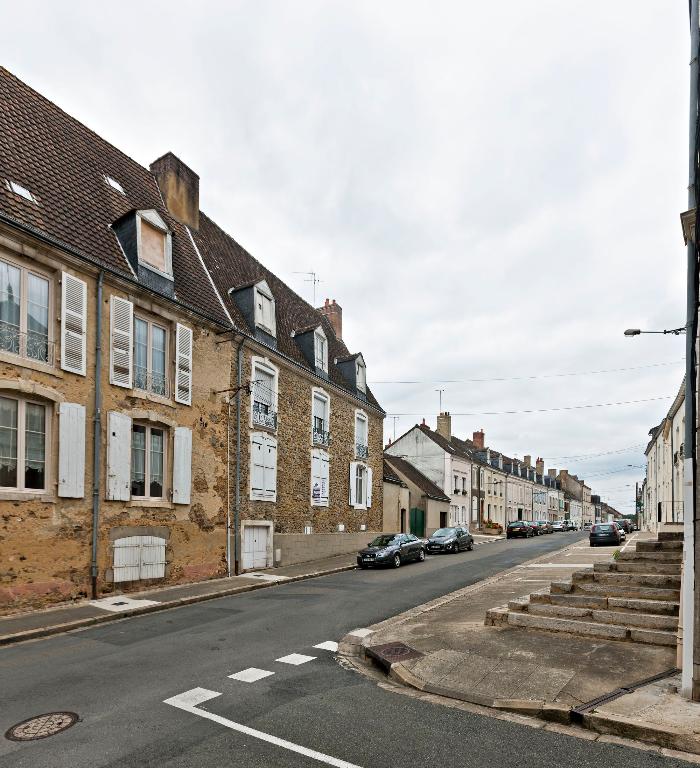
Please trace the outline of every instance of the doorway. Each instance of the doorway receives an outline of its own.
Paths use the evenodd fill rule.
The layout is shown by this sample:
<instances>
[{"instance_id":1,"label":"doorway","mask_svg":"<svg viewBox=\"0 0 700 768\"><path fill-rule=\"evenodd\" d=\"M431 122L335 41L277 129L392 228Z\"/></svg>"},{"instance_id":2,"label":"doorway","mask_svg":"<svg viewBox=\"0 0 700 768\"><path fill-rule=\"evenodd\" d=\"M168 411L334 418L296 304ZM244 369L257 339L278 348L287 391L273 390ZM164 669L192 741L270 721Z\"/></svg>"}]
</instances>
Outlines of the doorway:
<instances>
[{"instance_id":1,"label":"doorway","mask_svg":"<svg viewBox=\"0 0 700 768\"><path fill-rule=\"evenodd\" d=\"M243 570L265 568L268 566L267 559L269 527L265 526L256 526L253 525L244 527L243 558Z\"/></svg>"}]
</instances>

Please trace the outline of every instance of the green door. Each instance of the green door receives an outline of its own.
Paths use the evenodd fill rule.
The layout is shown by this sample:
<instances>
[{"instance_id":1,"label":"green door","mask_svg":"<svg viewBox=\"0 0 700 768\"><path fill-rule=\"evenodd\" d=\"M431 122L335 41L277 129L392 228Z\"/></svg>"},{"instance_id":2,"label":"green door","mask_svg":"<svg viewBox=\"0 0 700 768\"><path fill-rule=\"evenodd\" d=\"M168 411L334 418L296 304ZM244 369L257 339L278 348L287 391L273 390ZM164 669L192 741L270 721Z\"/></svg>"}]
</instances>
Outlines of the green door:
<instances>
[{"instance_id":1,"label":"green door","mask_svg":"<svg viewBox=\"0 0 700 768\"><path fill-rule=\"evenodd\" d=\"M417 508L411 508L410 513L410 531L414 536L423 537L425 534L425 514L424 510Z\"/></svg>"}]
</instances>

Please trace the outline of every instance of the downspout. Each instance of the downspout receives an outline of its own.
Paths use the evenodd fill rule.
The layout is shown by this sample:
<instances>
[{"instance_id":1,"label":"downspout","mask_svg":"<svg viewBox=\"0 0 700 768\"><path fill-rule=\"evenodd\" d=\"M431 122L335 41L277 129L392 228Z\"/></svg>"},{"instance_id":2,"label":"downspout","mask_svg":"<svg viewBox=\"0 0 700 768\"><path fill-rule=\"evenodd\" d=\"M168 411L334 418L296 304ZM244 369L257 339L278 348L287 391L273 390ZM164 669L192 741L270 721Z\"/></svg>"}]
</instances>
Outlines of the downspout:
<instances>
[{"instance_id":1,"label":"downspout","mask_svg":"<svg viewBox=\"0 0 700 768\"><path fill-rule=\"evenodd\" d=\"M235 492L234 525L234 574L239 576L240 570L240 499L241 495L240 491L241 477L241 395L242 379L243 357L243 348L246 337L242 337L237 348L236 417L236 469Z\"/></svg>"},{"instance_id":2,"label":"downspout","mask_svg":"<svg viewBox=\"0 0 700 768\"><path fill-rule=\"evenodd\" d=\"M97 560L99 517L100 470L101 428L101 368L102 348L101 344L102 324L102 302L104 275L104 271L100 270L97 286L96 311L95 371L95 385L93 427L93 480L92 503L92 540L91 563L91 594L93 600L97 598L97 583L98 569Z\"/></svg>"},{"instance_id":3,"label":"downspout","mask_svg":"<svg viewBox=\"0 0 700 768\"><path fill-rule=\"evenodd\" d=\"M225 544L227 571L227 577L231 577L231 549L230 545L231 501L230 485L231 475L230 459L231 445L231 398L229 393L227 400L227 495L226 518L226 540Z\"/></svg>"}]
</instances>

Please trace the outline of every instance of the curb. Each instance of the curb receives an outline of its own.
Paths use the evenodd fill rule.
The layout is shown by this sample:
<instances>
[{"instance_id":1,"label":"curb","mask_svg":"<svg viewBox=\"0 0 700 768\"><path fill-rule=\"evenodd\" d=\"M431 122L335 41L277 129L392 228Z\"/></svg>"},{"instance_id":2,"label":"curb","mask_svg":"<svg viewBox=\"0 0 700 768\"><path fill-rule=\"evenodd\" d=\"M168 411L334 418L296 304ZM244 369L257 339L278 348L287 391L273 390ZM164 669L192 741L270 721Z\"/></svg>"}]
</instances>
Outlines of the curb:
<instances>
[{"instance_id":1,"label":"curb","mask_svg":"<svg viewBox=\"0 0 700 768\"><path fill-rule=\"evenodd\" d=\"M244 593L347 571L356 570L355 564L291 577L287 577L280 581L274 582L263 582L187 597L125 611L110 613L24 631L0 636L0 647L64 633L110 622L182 607L218 598Z\"/></svg>"}]
</instances>

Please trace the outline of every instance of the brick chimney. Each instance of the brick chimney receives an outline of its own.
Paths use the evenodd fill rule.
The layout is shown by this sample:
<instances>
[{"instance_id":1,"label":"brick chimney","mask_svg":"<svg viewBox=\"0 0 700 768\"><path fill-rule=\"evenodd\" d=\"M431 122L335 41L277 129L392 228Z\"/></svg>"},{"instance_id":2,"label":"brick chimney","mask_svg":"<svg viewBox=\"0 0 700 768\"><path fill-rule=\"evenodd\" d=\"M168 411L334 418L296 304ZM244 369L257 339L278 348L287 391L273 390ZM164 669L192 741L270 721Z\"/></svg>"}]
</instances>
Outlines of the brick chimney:
<instances>
[{"instance_id":1,"label":"brick chimney","mask_svg":"<svg viewBox=\"0 0 700 768\"><path fill-rule=\"evenodd\" d=\"M544 476L544 461L543 459L538 457L536 461L536 471L538 475Z\"/></svg>"},{"instance_id":2,"label":"brick chimney","mask_svg":"<svg viewBox=\"0 0 700 768\"><path fill-rule=\"evenodd\" d=\"M437 425L436 432L449 441L451 438L451 416L449 412L442 412L437 417Z\"/></svg>"},{"instance_id":3,"label":"brick chimney","mask_svg":"<svg viewBox=\"0 0 700 768\"><path fill-rule=\"evenodd\" d=\"M485 434L483 428L478 431L473 432L473 441L478 450L484 450L485 440Z\"/></svg>"},{"instance_id":4,"label":"brick chimney","mask_svg":"<svg viewBox=\"0 0 700 768\"><path fill-rule=\"evenodd\" d=\"M525 467L530 468L531 466L531 455L525 455L523 461Z\"/></svg>"},{"instance_id":5,"label":"brick chimney","mask_svg":"<svg viewBox=\"0 0 700 768\"><path fill-rule=\"evenodd\" d=\"M179 221L195 230L199 229L199 176L169 151L150 165L150 169L155 177L166 206L170 214Z\"/></svg>"},{"instance_id":6,"label":"brick chimney","mask_svg":"<svg viewBox=\"0 0 700 768\"><path fill-rule=\"evenodd\" d=\"M556 479L557 474L557 470L553 468L550 468L548 471L548 476L553 479Z\"/></svg>"},{"instance_id":7,"label":"brick chimney","mask_svg":"<svg viewBox=\"0 0 700 768\"><path fill-rule=\"evenodd\" d=\"M336 337L340 340L342 340L342 309L340 305L336 303L334 298L331 303L327 297L323 306L316 310L326 317L330 322Z\"/></svg>"}]
</instances>

